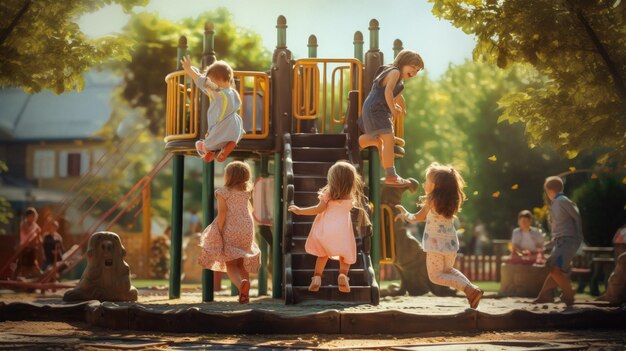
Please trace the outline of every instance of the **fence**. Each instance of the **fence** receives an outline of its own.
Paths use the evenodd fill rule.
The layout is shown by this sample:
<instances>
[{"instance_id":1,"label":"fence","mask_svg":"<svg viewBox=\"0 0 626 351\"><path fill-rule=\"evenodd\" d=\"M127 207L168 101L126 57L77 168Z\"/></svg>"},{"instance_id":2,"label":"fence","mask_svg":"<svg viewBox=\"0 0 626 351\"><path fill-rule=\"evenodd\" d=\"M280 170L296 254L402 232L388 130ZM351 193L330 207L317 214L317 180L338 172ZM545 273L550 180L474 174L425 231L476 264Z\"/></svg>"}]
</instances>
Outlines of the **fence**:
<instances>
[{"instance_id":1,"label":"fence","mask_svg":"<svg viewBox=\"0 0 626 351\"><path fill-rule=\"evenodd\" d=\"M500 282L500 270L502 262L502 256L496 255L481 255L479 256L458 254L456 259L455 268L461 271L470 281L491 281Z\"/></svg>"}]
</instances>

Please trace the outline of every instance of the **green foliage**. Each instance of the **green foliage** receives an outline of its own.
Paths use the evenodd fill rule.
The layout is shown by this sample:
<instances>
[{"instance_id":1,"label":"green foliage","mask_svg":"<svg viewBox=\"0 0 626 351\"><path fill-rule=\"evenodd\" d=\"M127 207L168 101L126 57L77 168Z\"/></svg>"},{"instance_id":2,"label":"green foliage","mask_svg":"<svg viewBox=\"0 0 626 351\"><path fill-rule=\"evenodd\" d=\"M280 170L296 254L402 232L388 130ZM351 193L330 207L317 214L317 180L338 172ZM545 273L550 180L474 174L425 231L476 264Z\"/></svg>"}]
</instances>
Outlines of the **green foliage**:
<instances>
[{"instance_id":1,"label":"green foliage","mask_svg":"<svg viewBox=\"0 0 626 351\"><path fill-rule=\"evenodd\" d=\"M626 185L618 178L614 176L604 176L590 181L575 190L572 199L578 205L582 218L584 238L586 243L591 246L612 246L612 239L618 228L626 223Z\"/></svg>"},{"instance_id":2,"label":"green foliage","mask_svg":"<svg viewBox=\"0 0 626 351\"><path fill-rule=\"evenodd\" d=\"M8 224L11 218L12 219L13 218L13 214L12 209L10 204L5 198L0 196L0 224ZM7 172L8 168L5 162L1 160L0 161L0 173Z\"/></svg>"},{"instance_id":3,"label":"green foliage","mask_svg":"<svg viewBox=\"0 0 626 351\"><path fill-rule=\"evenodd\" d=\"M485 223L493 238L509 238L511 231L517 224L517 214L520 210L543 206L542 187L545 177L566 171L570 166L581 168L593 165L594 159L584 154L576 160L566 161L547 148L529 148L525 140L523 126L519 124L510 125L497 122L502 112L497 102L511 92L542 84L542 79L531 69L518 65L502 70L491 64L467 62L461 65L452 65L438 81L432 81L426 76L419 76L407 82L404 94L408 111L405 123L406 147L406 157L396 162L400 175L414 177L423 182L425 168L433 161L453 164L463 175L468 185L465 189L468 199L460 215L471 225L479 220ZM404 198L404 204L415 209L416 194Z\"/></svg>"},{"instance_id":4,"label":"green foliage","mask_svg":"<svg viewBox=\"0 0 626 351\"><path fill-rule=\"evenodd\" d=\"M194 18L188 18L177 23L161 18L157 14L147 13L140 13L132 16L124 30L124 37L128 40L136 43L130 63L119 62L115 67L123 73L124 78L122 96L132 108L141 108L143 115L149 123L148 128L153 135L161 135L165 125L164 116L166 90L164 80L165 76L177 69L176 54L179 36L186 35L190 53L195 66L200 66L200 58L203 50L202 46L205 22L214 23L215 32L214 47L217 58L227 61L235 70L257 70L264 71L270 68L270 53L262 47L259 35L236 26L233 22L231 14L224 8L213 11L203 13Z\"/></svg>"},{"instance_id":5,"label":"green foliage","mask_svg":"<svg viewBox=\"0 0 626 351\"><path fill-rule=\"evenodd\" d=\"M592 149L599 146L606 146L614 149L613 156L622 159L626 149L626 2L603 0L582 2L571 0L558 1L544 0L535 1L530 4L525 0L489 1L466 0L428 0L434 4L432 12L436 16L447 20L466 33L475 35L477 40L473 59L497 64L502 69L514 63L528 63L548 79L541 86L529 86L509 93L500 99L499 105L504 109L498 121L518 122L525 123L529 146L549 144L569 158L575 158L581 150Z\"/></svg>"},{"instance_id":6,"label":"green foliage","mask_svg":"<svg viewBox=\"0 0 626 351\"><path fill-rule=\"evenodd\" d=\"M0 74L0 87L22 87L31 94L47 88L58 94L71 90L82 90L84 83L83 74L93 67L110 60L130 60L129 50L133 43L128 38L117 36L109 36L93 39L87 38L75 21L81 15L93 12L107 5L119 3L127 13L135 6L144 6L149 0L103 0L81 1L57 1L5 0L0 7L2 14L0 18Z\"/></svg>"}]
</instances>

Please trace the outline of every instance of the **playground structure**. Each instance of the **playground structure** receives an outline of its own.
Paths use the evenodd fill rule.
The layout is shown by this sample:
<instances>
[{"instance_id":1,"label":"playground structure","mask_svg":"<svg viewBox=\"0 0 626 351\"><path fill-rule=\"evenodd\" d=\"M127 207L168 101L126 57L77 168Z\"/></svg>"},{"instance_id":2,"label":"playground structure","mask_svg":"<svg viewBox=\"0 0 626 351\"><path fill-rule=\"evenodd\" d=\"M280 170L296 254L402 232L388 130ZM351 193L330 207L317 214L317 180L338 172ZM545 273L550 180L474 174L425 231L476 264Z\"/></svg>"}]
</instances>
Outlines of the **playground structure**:
<instances>
[{"instance_id":1,"label":"playground structure","mask_svg":"<svg viewBox=\"0 0 626 351\"><path fill-rule=\"evenodd\" d=\"M239 159L254 159L258 176L266 177L272 168L274 177L274 215L272 227L261 228L266 234L260 244L263 263L259 280L260 295L265 292L264 269L268 253L267 246L271 246L272 260L272 294L274 298L284 298L288 304L310 299L324 299L378 303L379 293L377 278L379 264L393 262L393 238L381 238L381 212L390 210L380 205L380 164L377 150L369 150L367 160L361 159L358 143L359 132L356 124L364 98L369 93L376 70L383 64L383 55L378 45L379 25L374 18L369 23L370 49L363 55L363 35L359 31L354 34L354 58L317 58L317 40L312 34L308 40L309 57L295 60L286 44L286 18L279 15L277 22L277 43L269 72L234 71L236 86L242 99L241 115L247 133L230 156ZM320 292L311 295L307 290L315 258L305 253L304 246L312 221L311 217L294 215L286 210L290 204L309 206L317 203L317 190L326 184L326 172L335 161L347 160L357 167L368 184L373 230L355 226L358 257L349 274L352 290L349 294L340 293L330 283L339 270L337 262L330 262L323 276ZM194 144L206 131L208 99L181 70L179 61L187 52L187 38L180 37L177 56L178 70L166 76L167 93L165 149L173 155L172 230L169 297L180 298L182 230L183 162L185 155L196 155ZM214 219L214 163L203 163L203 211L203 222L206 226ZM215 32L211 23L206 23L201 67L206 67L216 60L213 44ZM213 301L213 272L203 270L203 301ZM403 155L403 115L396 122L396 156ZM395 55L402 49L402 41L396 40L394 44ZM381 243L387 243L381 260Z\"/></svg>"}]
</instances>

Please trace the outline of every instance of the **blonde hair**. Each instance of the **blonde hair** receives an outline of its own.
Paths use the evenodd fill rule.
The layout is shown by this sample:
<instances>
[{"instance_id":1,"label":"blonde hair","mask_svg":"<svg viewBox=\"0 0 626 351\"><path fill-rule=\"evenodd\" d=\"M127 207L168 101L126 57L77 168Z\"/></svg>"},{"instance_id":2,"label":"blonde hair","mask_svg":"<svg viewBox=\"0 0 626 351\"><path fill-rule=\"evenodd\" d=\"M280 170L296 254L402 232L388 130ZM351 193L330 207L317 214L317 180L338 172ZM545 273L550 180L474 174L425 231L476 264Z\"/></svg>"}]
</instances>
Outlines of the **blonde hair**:
<instances>
[{"instance_id":1,"label":"blonde hair","mask_svg":"<svg viewBox=\"0 0 626 351\"><path fill-rule=\"evenodd\" d=\"M409 65L413 65L418 66L420 70L424 69L424 63L421 57L417 52L410 50L405 49L399 52L396 57L393 64L396 67L401 70L403 66Z\"/></svg>"},{"instance_id":2,"label":"blonde hair","mask_svg":"<svg viewBox=\"0 0 626 351\"><path fill-rule=\"evenodd\" d=\"M225 181L225 185L228 189L232 189L244 191L252 191L251 174L251 170L250 166L246 163L239 161L233 161L228 164L224 169Z\"/></svg>"},{"instance_id":3,"label":"blonde hair","mask_svg":"<svg viewBox=\"0 0 626 351\"><path fill-rule=\"evenodd\" d=\"M449 165L442 165L434 161L426 170L426 177L432 181L434 186L432 191L424 198L422 204L426 203L433 207L436 213L447 218L452 218L455 214L461 210L462 204L467 198L463 190L465 183L462 177L455 168Z\"/></svg>"},{"instance_id":4,"label":"blonde hair","mask_svg":"<svg viewBox=\"0 0 626 351\"><path fill-rule=\"evenodd\" d=\"M346 161L337 161L329 170L327 176L327 185L322 188L319 192L320 196L327 191L331 200L339 200L348 199L352 200L353 207L359 211L359 216L358 220L360 225L364 223L369 226L371 224L367 212L364 207L365 197L363 192L364 186L364 182L354 166L350 163Z\"/></svg>"},{"instance_id":5,"label":"blonde hair","mask_svg":"<svg viewBox=\"0 0 626 351\"><path fill-rule=\"evenodd\" d=\"M558 192L562 192L564 188L564 184L562 179L560 177L556 176L550 176L545 179L544 185L544 189Z\"/></svg>"},{"instance_id":6,"label":"blonde hair","mask_svg":"<svg viewBox=\"0 0 626 351\"><path fill-rule=\"evenodd\" d=\"M220 80L227 81L232 83L233 77L233 71L229 64L224 61L220 60L216 61L207 67L205 73L208 76L213 76L219 78Z\"/></svg>"}]
</instances>

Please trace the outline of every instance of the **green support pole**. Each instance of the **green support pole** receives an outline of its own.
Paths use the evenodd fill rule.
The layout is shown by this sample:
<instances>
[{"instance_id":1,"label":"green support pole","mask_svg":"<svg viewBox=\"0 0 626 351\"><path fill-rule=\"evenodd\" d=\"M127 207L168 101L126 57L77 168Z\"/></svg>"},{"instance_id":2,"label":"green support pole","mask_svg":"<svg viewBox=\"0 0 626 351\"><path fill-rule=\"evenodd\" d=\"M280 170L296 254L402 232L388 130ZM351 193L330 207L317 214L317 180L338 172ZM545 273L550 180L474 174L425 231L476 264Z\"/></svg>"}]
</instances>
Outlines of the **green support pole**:
<instances>
[{"instance_id":1,"label":"green support pole","mask_svg":"<svg viewBox=\"0 0 626 351\"><path fill-rule=\"evenodd\" d=\"M202 206L204 227L208 226L213 220L215 216L214 193L214 162L203 163L202 170ZM212 270L204 269L202 271L202 302L210 302L214 301L214 273Z\"/></svg>"},{"instance_id":2,"label":"green support pole","mask_svg":"<svg viewBox=\"0 0 626 351\"><path fill-rule=\"evenodd\" d=\"M317 43L317 39L315 35L310 35L308 39L308 57L311 58L317 58L317 49L318 45Z\"/></svg>"},{"instance_id":3,"label":"green support pole","mask_svg":"<svg viewBox=\"0 0 626 351\"><path fill-rule=\"evenodd\" d=\"M267 281L268 277L267 266L268 243L261 234L258 237L259 248L261 252L261 266L258 275L258 295L261 296L267 295L267 290L268 286ZM255 168L256 176L260 176L266 178L268 175L268 157L265 155L263 155ZM261 226L258 230L263 230L267 228L265 226Z\"/></svg>"},{"instance_id":4,"label":"green support pole","mask_svg":"<svg viewBox=\"0 0 626 351\"><path fill-rule=\"evenodd\" d=\"M283 234L282 203L282 166L281 153L275 153L274 156L274 209L273 232L272 255L272 298L282 298L282 238Z\"/></svg>"},{"instance_id":5,"label":"green support pole","mask_svg":"<svg viewBox=\"0 0 626 351\"><path fill-rule=\"evenodd\" d=\"M214 182L214 162L209 163L203 162L202 171L202 188L203 194L202 199L203 221L205 227L209 225L215 217L215 204L214 193L215 189ZM214 44L214 37L215 31L212 23L205 23L205 29L203 39L203 47L202 66L206 67L215 61ZM214 301L214 272L203 268L202 273L202 298L203 302L209 302ZM203 94L201 98L201 113L200 120L201 130L206 130L206 112L208 108L209 101L207 96Z\"/></svg>"},{"instance_id":6,"label":"green support pole","mask_svg":"<svg viewBox=\"0 0 626 351\"><path fill-rule=\"evenodd\" d=\"M358 59L359 61L363 62L363 46L364 42L363 35L360 31L356 31L354 35L354 41L353 39L354 49L354 58Z\"/></svg>"},{"instance_id":7,"label":"green support pole","mask_svg":"<svg viewBox=\"0 0 626 351\"><path fill-rule=\"evenodd\" d=\"M373 148L370 148L369 155L369 186L370 192L369 197L373 204L373 218L372 222L373 228L373 232L371 250L371 258L374 271L375 272L377 281L380 281L380 274L379 265L381 252L381 238L380 234L381 230L381 187L380 183L381 173L381 167L379 157L379 152Z\"/></svg>"},{"instance_id":8,"label":"green support pole","mask_svg":"<svg viewBox=\"0 0 626 351\"><path fill-rule=\"evenodd\" d=\"M170 256L169 293L169 299L179 298L181 294L181 271L182 249L182 227L183 205L184 158L185 157L181 155L174 155L173 160L172 200L171 237ZM176 66L178 70L182 69L180 61L187 51L187 40L185 36L180 36L178 44Z\"/></svg>"},{"instance_id":9,"label":"green support pole","mask_svg":"<svg viewBox=\"0 0 626 351\"><path fill-rule=\"evenodd\" d=\"M180 298L181 292L181 285L182 233L183 197L184 161L184 156L176 154L173 158L173 176L172 199L172 215L170 259L169 298L172 299Z\"/></svg>"},{"instance_id":10,"label":"green support pole","mask_svg":"<svg viewBox=\"0 0 626 351\"><path fill-rule=\"evenodd\" d=\"M394 59L398 54L398 53L404 49L403 46L403 42L399 39L395 39L393 43L393 45Z\"/></svg>"}]
</instances>

